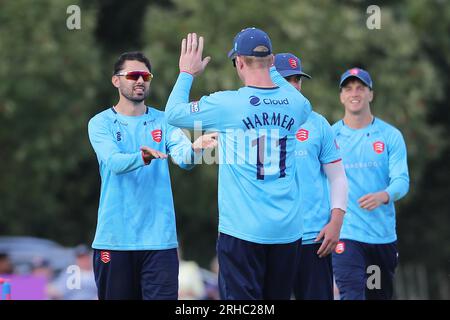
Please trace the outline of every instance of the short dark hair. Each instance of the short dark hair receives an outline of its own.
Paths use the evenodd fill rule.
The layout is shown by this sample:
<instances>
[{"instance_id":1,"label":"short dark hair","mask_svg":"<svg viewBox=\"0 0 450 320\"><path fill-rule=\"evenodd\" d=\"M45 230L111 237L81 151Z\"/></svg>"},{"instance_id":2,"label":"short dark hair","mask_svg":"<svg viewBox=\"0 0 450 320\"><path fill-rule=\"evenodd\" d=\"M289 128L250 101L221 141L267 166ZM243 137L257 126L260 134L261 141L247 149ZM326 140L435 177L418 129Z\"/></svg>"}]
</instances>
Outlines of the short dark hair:
<instances>
[{"instance_id":1,"label":"short dark hair","mask_svg":"<svg viewBox=\"0 0 450 320\"><path fill-rule=\"evenodd\" d=\"M121 54L119 58L114 65L114 69L113 74L114 75L118 73L122 70L123 66L126 61L138 61L144 63L150 72L151 72L151 65L149 59L142 53L138 51L135 51L131 52L126 52Z\"/></svg>"}]
</instances>

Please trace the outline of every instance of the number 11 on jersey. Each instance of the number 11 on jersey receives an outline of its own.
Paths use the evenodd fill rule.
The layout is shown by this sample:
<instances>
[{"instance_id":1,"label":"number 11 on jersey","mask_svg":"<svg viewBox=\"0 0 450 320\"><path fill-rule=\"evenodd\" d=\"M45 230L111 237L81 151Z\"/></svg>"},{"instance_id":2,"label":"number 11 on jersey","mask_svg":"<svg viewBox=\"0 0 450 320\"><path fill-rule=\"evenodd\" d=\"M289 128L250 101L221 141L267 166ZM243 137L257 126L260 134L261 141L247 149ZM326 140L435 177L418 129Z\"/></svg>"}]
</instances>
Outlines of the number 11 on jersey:
<instances>
[{"instance_id":1,"label":"number 11 on jersey","mask_svg":"<svg viewBox=\"0 0 450 320\"><path fill-rule=\"evenodd\" d=\"M257 152L256 162L257 170L257 180L264 180L265 171L264 168L265 161L266 147L270 148L271 144L267 144L267 135L263 135L252 141L252 147L256 146ZM277 154L279 159L274 159L274 152L271 152L272 156L269 162L269 164L278 163L279 174L279 178L282 178L286 176L286 146L287 136L276 140L276 147L280 147L280 152Z\"/></svg>"}]
</instances>

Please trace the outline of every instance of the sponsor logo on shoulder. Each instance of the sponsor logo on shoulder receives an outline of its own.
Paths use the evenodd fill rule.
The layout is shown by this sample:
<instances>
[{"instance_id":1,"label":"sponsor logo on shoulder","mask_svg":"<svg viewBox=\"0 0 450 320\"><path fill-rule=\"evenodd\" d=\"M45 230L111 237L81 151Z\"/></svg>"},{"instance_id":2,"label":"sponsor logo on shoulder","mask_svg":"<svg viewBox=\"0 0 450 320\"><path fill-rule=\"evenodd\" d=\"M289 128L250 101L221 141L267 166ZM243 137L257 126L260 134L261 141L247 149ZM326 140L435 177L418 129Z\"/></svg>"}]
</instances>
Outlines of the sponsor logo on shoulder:
<instances>
[{"instance_id":1,"label":"sponsor logo on shoulder","mask_svg":"<svg viewBox=\"0 0 450 320\"><path fill-rule=\"evenodd\" d=\"M198 104L200 103L197 101L193 101L192 103L191 101L190 108L190 112L192 113L196 113L200 111L199 108Z\"/></svg>"}]
</instances>

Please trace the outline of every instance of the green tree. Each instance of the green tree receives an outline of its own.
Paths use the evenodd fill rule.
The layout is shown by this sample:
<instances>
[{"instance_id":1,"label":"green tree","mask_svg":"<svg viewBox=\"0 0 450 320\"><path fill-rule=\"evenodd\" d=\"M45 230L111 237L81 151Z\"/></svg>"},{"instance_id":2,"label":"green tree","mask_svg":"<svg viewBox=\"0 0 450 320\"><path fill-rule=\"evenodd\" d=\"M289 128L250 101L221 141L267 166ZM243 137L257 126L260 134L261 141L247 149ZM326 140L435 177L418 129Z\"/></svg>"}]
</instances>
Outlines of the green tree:
<instances>
[{"instance_id":1,"label":"green tree","mask_svg":"<svg viewBox=\"0 0 450 320\"><path fill-rule=\"evenodd\" d=\"M19 0L1 2L0 19L0 92L0 143L1 147L0 186L0 235L32 235L55 239L65 243L75 244L81 240L91 238L96 219L96 203L88 186L98 185L97 173L92 171L95 159L87 141L87 122L90 110L95 103L96 90L100 76L98 69L99 55L94 43L95 11L81 9L81 30L67 30L66 20L69 16L66 12L68 6L77 3L70 0L48 0L36 1Z\"/></svg>"}]
</instances>

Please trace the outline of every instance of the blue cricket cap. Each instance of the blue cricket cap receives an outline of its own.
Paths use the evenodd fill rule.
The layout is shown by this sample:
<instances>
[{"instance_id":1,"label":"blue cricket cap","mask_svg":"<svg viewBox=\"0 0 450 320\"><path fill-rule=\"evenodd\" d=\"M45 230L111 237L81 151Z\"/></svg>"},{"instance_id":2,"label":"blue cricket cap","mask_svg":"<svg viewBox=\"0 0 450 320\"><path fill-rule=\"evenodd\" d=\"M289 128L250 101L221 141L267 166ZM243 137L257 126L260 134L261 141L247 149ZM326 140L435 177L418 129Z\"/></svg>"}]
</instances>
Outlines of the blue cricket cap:
<instances>
[{"instance_id":1,"label":"blue cricket cap","mask_svg":"<svg viewBox=\"0 0 450 320\"><path fill-rule=\"evenodd\" d=\"M339 87L342 87L343 83L348 79L352 77L354 77L360 80L361 81L372 90L373 85L372 80L369 73L363 69L354 67L348 70L342 74Z\"/></svg>"},{"instance_id":2,"label":"blue cricket cap","mask_svg":"<svg viewBox=\"0 0 450 320\"><path fill-rule=\"evenodd\" d=\"M311 76L307 74L302 71L301 60L293 54L289 53L280 53L275 55L274 63L276 68L280 75L284 77L288 77L294 75L299 75L304 76L311 79Z\"/></svg>"},{"instance_id":3,"label":"blue cricket cap","mask_svg":"<svg viewBox=\"0 0 450 320\"><path fill-rule=\"evenodd\" d=\"M233 48L229 51L228 56L231 59L235 59L237 55L246 56L266 57L272 53L272 46L271 41L268 35L263 31L254 27L244 29L235 36L233 43ZM268 50L254 50L260 46L264 47Z\"/></svg>"}]
</instances>

